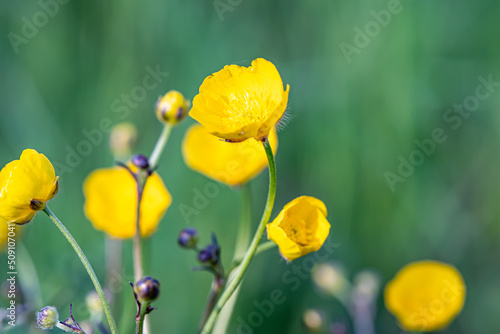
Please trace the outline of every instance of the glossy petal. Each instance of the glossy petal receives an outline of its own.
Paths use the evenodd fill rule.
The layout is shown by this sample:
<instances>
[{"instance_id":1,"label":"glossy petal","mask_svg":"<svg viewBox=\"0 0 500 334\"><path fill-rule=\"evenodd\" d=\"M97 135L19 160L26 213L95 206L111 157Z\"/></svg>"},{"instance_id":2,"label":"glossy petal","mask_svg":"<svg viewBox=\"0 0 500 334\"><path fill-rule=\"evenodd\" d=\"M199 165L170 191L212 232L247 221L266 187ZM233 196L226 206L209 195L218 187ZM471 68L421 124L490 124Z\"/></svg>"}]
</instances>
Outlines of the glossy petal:
<instances>
[{"instance_id":1,"label":"glossy petal","mask_svg":"<svg viewBox=\"0 0 500 334\"><path fill-rule=\"evenodd\" d=\"M397 317L402 327L409 331L434 331L446 327L462 309L465 299L465 284L461 275L456 268L448 264L434 261L421 261L411 263L400 270L393 279L386 285L384 296L387 309Z\"/></svg>"},{"instance_id":2,"label":"glossy petal","mask_svg":"<svg viewBox=\"0 0 500 334\"><path fill-rule=\"evenodd\" d=\"M84 210L86 215L96 229L106 232L110 235L119 238L130 238L134 236L136 229L137 194L135 181L128 171L121 167L114 167L94 171L86 179L83 186L85 198ZM148 179L145 187L141 204L140 221L141 235L146 237L153 233L171 202L171 197L161 178L157 173L153 173Z\"/></svg>"},{"instance_id":3,"label":"glossy petal","mask_svg":"<svg viewBox=\"0 0 500 334\"><path fill-rule=\"evenodd\" d=\"M267 225L268 238L277 244L283 257L290 261L314 251L319 250L329 235L330 225L326 218L327 212L326 207L323 202L313 197L307 196L303 196L295 199L286 205L274 221Z\"/></svg>"},{"instance_id":4,"label":"glossy petal","mask_svg":"<svg viewBox=\"0 0 500 334\"><path fill-rule=\"evenodd\" d=\"M232 186L244 184L252 178L259 174L268 164L266 155L261 143L253 139L237 143L229 143L221 140L217 137L212 135L201 125L193 125L187 132L183 142L182 150L184 159L187 165L191 168L207 176L208 177ZM277 147L277 138L276 131L272 130L269 135L269 139L273 152L276 153Z\"/></svg>"},{"instance_id":5,"label":"glossy petal","mask_svg":"<svg viewBox=\"0 0 500 334\"><path fill-rule=\"evenodd\" d=\"M228 65L218 72L213 74L205 79L193 101L193 106L189 115L206 127L207 131L218 137L232 141L241 141L251 138L261 139L266 137L283 115L287 106L289 89L288 85L284 92L283 87L283 82L275 66L271 62L258 57L248 68L235 65Z\"/></svg>"},{"instance_id":6,"label":"glossy petal","mask_svg":"<svg viewBox=\"0 0 500 334\"><path fill-rule=\"evenodd\" d=\"M3 168L0 172L0 218L8 222L13 222L19 224L23 224L29 222L37 212L43 209L48 201L53 198L58 191L58 178L50 161L43 155L31 149L25 149L19 160L12 161Z\"/></svg>"}]
</instances>

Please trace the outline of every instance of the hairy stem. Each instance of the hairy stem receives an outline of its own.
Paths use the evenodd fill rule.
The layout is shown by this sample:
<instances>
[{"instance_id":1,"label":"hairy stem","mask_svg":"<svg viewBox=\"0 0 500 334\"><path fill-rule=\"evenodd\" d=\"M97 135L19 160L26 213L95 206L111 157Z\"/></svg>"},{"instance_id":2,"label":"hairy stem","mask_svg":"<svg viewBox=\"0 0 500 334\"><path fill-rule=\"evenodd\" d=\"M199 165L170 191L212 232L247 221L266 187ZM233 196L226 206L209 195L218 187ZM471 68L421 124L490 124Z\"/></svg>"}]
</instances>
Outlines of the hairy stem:
<instances>
[{"instance_id":1,"label":"hairy stem","mask_svg":"<svg viewBox=\"0 0 500 334\"><path fill-rule=\"evenodd\" d=\"M58 228L61 232L66 238L73 248L79 257L81 261L88 273L93 283L102 303L106 317L108 321L110 329L112 334L118 334L117 326L113 317L111 313L109 304L104 294L103 290L99 281L90 263L82 250L76 241L67 229L62 223L55 215L48 206L45 206L44 211Z\"/></svg>"}]
</instances>

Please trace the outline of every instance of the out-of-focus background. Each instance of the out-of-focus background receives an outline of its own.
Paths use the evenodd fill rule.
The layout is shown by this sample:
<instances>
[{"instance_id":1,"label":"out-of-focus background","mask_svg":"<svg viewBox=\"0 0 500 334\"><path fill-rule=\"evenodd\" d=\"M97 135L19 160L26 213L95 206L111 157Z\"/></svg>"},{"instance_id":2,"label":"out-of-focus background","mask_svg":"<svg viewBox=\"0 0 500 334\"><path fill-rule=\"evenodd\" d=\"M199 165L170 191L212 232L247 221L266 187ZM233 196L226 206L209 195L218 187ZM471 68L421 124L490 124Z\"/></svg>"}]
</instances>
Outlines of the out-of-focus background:
<instances>
[{"instance_id":1,"label":"out-of-focus background","mask_svg":"<svg viewBox=\"0 0 500 334\"><path fill-rule=\"evenodd\" d=\"M0 2L0 166L18 158L24 148L33 148L45 154L56 165L61 176L59 194L49 204L81 244L100 278L105 276L104 234L95 230L83 214L82 182L92 170L114 164L101 123L132 122L138 127L140 141L133 153L149 154L162 128L153 113L158 96L174 88L192 100L204 78L227 64L247 65L258 56L272 61L291 88L288 107L291 120L279 134L280 143L277 156L278 190L273 218L286 203L303 193L324 200L332 227L327 249L287 264L275 249L255 258L245 280L227 333L309 333L301 324L305 309L319 309L325 323L335 323L336 333L354 333L352 320L338 298L327 296L315 287L311 267L325 261L344 268L345 279L352 281L361 270L374 270L382 286L404 265L414 260L433 259L450 263L461 271L467 286L467 301L461 314L443 333L499 333L498 308L500 288L499 168L500 42L500 3L493 1L414 1L408 0L274 1L256 2L243 0L171 1L106 1L39 0ZM203 245L209 242L210 232L216 232L226 266L231 260L240 213L241 191L220 186L220 194L188 222L180 213L181 204L192 206L196 190L201 190L210 180L186 167L181 156L181 142L185 131L194 121L189 118L174 130L158 169L174 199L150 244L149 272L161 281L161 297L154 305L159 309L151 314L153 333L194 333L210 287L210 274L190 271L196 263L193 253L177 248L177 232L190 225L199 229ZM55 305L65 317L72 302L77 320L86 319L85 297L93 287L75 253L45 215L40 214L24 228L18 242L18 278L38 292L34 306ZM132 333L134 306L127 280L132 280L131 241L123 242L124 281L114 287L123 293L116 312L122 333ZM376 334L401 333L393 316L385 309L382 296L375 291L374 324ZM251 182L253 226L257 224L265 199L267 176L265 172ZM287 300L269 312L258 309L277 288ZM32 327L33 311L9 333L40 333ZM143 80L150 72L156 73L157 86L145 88ZM1 253L0 264L3 282L8 259ZM2 289L1 307L8 302ZM93 142L86 135L94 133Z\"/></svg>"}]
</instances>

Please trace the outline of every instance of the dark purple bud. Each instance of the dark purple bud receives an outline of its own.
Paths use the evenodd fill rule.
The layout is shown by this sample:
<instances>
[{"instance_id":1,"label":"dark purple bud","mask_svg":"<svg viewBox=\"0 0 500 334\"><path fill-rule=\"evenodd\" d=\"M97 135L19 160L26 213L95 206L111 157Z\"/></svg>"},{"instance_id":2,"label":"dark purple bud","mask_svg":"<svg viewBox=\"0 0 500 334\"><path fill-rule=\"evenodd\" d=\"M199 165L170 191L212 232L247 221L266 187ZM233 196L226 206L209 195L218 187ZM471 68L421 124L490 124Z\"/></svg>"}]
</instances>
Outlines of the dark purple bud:
<instances>
[{"instance_id":1,"label":"dark purple bud","mask_svg":"<svg viewBox=\"0 0 500 334\"><path fill-rule=\"evenodd\" d=\"M200 251L198 255L198 261L205 264L216 265L219 263L220 259L220 248L216 245L213 244L209 245Z\"/></svg>"},{"instance_id":2,"label":"dark purple bud","mask_svg":"<svg viewBox=\"0 0 500 334\"><path fill-rule=\"evenodd\" d=\"M159 281L148 276L138 281L134 286L134 291L137 295L138 300L142 303L145 302L151 302L155 300L159 296L160 292L160 285Z\"/></svg>"},{"instance_id":3,"label":"dark purple bud","mask_svg":"<svg viewBox=\"0 0 500 334\"><path fill-rule=\"evenodd\" d=\"M137 167L141 169L145 169L149 168L149 162L147 157L141 154L136 154L132 159L132 163Z\"/></svg>"},{"instance_id":4,"label":"dark purple bud","mask_svg":"<svg viewBox=\"0 0 500 334\"><path fill-rule=\"evenodd\" d=\"M196 229L192 228L184 228L180 233L178 239L178 243L181 247L189 249L195 248L197 246L198 240L198 233Z\"/></svg>"}]
</instances>

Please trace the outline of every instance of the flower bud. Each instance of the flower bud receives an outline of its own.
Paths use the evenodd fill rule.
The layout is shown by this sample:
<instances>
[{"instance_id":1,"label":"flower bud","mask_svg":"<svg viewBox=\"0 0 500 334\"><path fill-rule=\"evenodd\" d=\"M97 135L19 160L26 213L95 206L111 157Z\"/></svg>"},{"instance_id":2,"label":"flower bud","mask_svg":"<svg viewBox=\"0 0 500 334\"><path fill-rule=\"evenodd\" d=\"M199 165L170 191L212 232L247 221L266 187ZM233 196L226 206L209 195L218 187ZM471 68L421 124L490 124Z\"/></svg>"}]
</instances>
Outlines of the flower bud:
<instances>
[{"instance_id":1,"label":"flower bud","mask_svg":"<svg viewBox=\"0 0 500 334\"><path fill-rule=\"evenodd\" d=\"M145 302L149 303L155 300L159 296L160 292L160 284L158 280L154 279L149 276L147 276L138 281L134 286L134 291L137 295L138 300L142 303Z\"/></svg>"},{"instance_id":2,"label":"flower bud","mask_svg":"<svg viewBox=\"0 0 500 334\"><path fill-rule=\"evenodd\" d=\"M158 99L156 106L156 114L158 119L163 123L169 123L174 125L180 122L187 114L187 110L190 104L179 91L171 90L166 94Z\"/></svg>"},{"instance_id":3,"label":"flower bud","mask_svg":"<svg viewBox=\"0 0 500 334\"><path fill-rule=\"evenodd\" d=\"M213 244L209 245L200 251L198 255L198 260L200 263L212 265L216 265L219 263L220 259L220 249L217 244Z\"/></svg>"},{"instance_id":4,"label":"flower bud","mask_svg":"<svg viewBox=\"0 0 500 334\"><path fill-rule=\"evenodd\" d=\"M304 313L302 319L304 325L309 331L314 332L318 332L322 330L323 326L323 316L320 311L319 311L315 309L307 309Z\"/></svg>"},{"instance_id":5,"label":"flower bud","mask_svg":"<svg viewBox=\"0 0 500 334\"><path fill-rule=\"evenodd\" d=\"M196 247L198 242L198 233L196 229L194 228L184 228L180 233L178 239L178 245L184 248L191 249Z\"/></svg>"},{"instance_id":6,"label":"flower bud","mask_svg":"<svg viewBox=\"0 0 500 334\"><path fill-rule=\"evenodd\" d=\"M37 324L39 328L44 329L51 329L59 323L59 316L58 312L56 308L52 306L47 306L43 308L42 308L40 312L37 312Z\"/></svg>"},{"instance_id":7,"label":"flower bud","mask_svg":"<svg viewBox=\"0 0 500 334\"><path fill-rule=\"evenodd\" d=\"M128 158L137 140L137 130L135 126L131 123L120 123L112 128L109 141L110 148L112 152L115 157L121 157Z\"/></svg>"},{"instance_id":8,"label":"flower bud","mask_svg":"<svg viewBox=\"0 0 500 334\"><path fill-rule=\"evenodd\" d=\"M103 313L103 309L102 302L100 299L99 295L94 291L91 292L86 295L86 305L91 315L98 316L102 314ZM109 296L106 296L108 299L109 301Z\"/></svg>"},{"instance_id":9,"label":"flower bud","mask_svg":"<svg viewBox=\"0 0 500 334\"><path fill-rule=\"evenodd\" d=\"M141 169L145 169L149 168L149 161L147 157L141 154L136 154L132 159L132 163L137 167Z\"/></svg>"}]
</instances>

